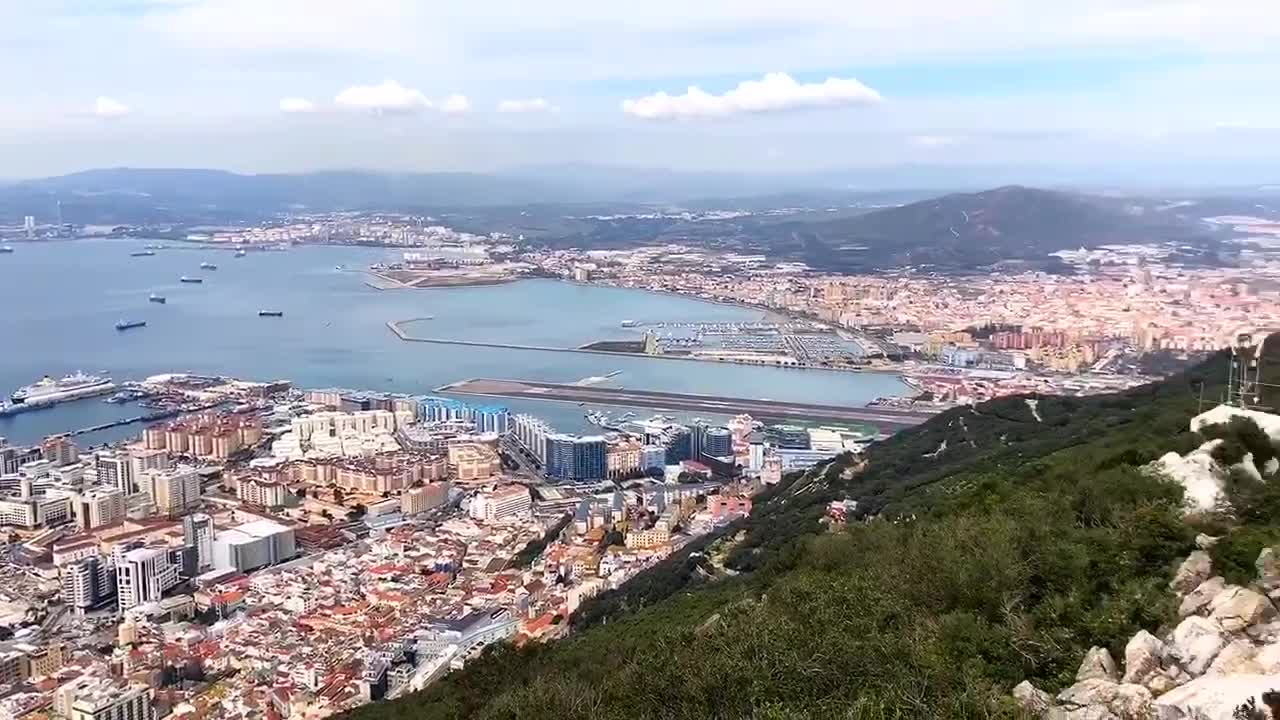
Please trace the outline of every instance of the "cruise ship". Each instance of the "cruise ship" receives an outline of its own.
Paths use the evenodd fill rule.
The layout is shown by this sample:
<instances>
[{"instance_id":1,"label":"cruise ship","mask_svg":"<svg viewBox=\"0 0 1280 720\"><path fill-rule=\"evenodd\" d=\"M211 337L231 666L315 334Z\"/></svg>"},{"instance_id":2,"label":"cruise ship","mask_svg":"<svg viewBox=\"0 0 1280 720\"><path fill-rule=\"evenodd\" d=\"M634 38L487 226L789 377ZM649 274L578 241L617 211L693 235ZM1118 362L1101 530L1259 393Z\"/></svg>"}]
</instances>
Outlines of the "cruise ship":
<instances>
[{"instance_id":1,"label":"cruise ship","mask_svg":"<svg viewBox=\"0 0 1280 720\"><path fill-rule=\"evenodd\" d=\"M76 373L57 380L47 376L35 383L18 389L10 397L14 405L46 405L79 398L109 393L116 387L111 378L80 373Z\"/></svg>"}]
</instances>

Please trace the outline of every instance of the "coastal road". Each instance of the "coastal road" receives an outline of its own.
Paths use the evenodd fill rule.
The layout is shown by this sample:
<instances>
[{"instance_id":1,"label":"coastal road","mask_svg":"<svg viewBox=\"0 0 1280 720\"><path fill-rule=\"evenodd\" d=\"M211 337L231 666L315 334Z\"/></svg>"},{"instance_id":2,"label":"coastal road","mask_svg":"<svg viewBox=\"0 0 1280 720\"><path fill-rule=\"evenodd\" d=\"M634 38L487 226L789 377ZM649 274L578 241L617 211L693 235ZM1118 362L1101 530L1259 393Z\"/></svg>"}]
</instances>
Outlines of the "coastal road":
<instances>
[{"instance_id":1,"label":"coastal road","mask_svg":"<svg viewBox=\"0 0 1280 720\"><path fill-rule=\"evenodd\" d=\"M934 412L888 407L852 407L760 399L732 398L692 394L515 380L478 378L458 382L438 388L438 392L495 397L647 408L662 411L683 411L704 412L724 415L749 414L756 418L776 422L799 421L830 421L872 424L884 431L901 429L919 424L933 416Z\"/></svg>"}]
</instances>

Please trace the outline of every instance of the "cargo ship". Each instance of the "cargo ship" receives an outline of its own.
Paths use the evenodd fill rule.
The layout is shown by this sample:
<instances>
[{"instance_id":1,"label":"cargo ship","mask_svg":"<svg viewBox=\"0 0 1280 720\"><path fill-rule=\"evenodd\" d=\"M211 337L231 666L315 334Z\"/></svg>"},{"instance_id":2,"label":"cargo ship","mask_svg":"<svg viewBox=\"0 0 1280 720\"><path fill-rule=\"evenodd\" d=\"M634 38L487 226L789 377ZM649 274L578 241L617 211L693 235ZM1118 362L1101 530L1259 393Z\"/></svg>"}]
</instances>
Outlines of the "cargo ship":
<instances>
[{"instance_id":1,"label":"cargo ship","mask_svg":"<svg viewBox=\"0 0 1280 720\"><path fill-rule=\"evenodd\" d=\"M257 314L261 317L282 317L284 314L284 312L280 310L259 310Z\"/></svg>"},{"instance_id":2,"label":"cargo ship","mask_svg":"<svg viewBox=\"0 0 1280 720\"><path fill-rule=\"evenodd\" d=\"M0 254L9 254L14 252L14 248L10 246L2 246L0 249Z\"/></svg>"},{"instance_id":3,"label":"cargo ship","mask_svg":"<svg viewBox=\"0 0 1280 720\"><path fill-rule=\"evenodd\" d=\"M135 320L131 321L121 320L115 324L115 329L118 331L122 331L146 326L146 321Z\"/></svg>"},{"instance_id":4,"label":"cargo ship","mask_svg":"<svg viewBox=\"0 0 1280 720\"><path fill-rule=\"evenodd\" d=\"M34 407L54 404L59 402L109 393L115 390L116 386L109 377L76 373L57 380L47 376L35 383L18 389L10 397L12 406L25 406Z\"/></svg>"},{"instance_id":5,"label":"cargo ship","mask_svg":"<svg viewBox=\"0 0 1280 720\"><path fill-rule=\"evenodd\" d=\"M147 257L154 256L155 252L151 250L144 250L140 251L130 252L130 257Z\"/></svg>"},{"instance_id":6,"label":"cargo ship","mask_svg":"<svg viewBox=\"0 0 1280 720\"><path fill-rule=\"evenodd\" d=\"M203 282L202 278L186 276L185 275L180 277L180 282L198 284Z\"/></svg>"},{"instance_id":7,"label":"cargo ship","mask_svg":"<svg viewBox=\"0 0 1280 720\"><path fill-rule=\"evenodd\" d=\"M212 263L206 262L202 262L199 269L206 270L217 270L217 265Z\"/></svg>"},{"instance_id":8,"label":"cargo ship","mask_svg":"<svg viewBox=\"0 0 1280 720\"><path fill-rule=\"evenodd\" d=\"M167 301L166 297L154 293L149 296L149 302L161 304L165 304Z\"/></svg>"}]
</instances>

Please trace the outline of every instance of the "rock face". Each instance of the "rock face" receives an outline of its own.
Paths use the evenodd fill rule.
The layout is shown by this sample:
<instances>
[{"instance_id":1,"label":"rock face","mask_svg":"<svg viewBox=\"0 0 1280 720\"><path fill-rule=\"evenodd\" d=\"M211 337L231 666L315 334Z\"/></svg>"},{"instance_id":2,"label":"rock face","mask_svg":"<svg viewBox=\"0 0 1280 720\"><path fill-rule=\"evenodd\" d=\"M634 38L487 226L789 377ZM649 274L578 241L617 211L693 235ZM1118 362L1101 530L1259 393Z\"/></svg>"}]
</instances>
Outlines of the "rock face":
<instances>
[{"instance_id":1,"label":"rock face","mask_svg":"<svg viewBox=\"0 0 1280 720\"><path fill-rule=\"evenodd\" d=\"M1080 681L1059 693L1056 700L1069 707L1082 707L1096 705L1105 705L1113 701L1117 696L1120 687L1115 681L1099 678L1093 678Z\"/></svg>"},{"instance_id":2,"label":"rock face","mask_svg":"<svg viewBox=\"0 0 1280 720\"><path fill-rule=\"evenodd\" d=\"M1197 550L1189 555L1177 570L1173 579L1170 584L1170 588L1180 596L1189 593L1210 577L1212 570L1212 564L1209 556L1205 551Z\"/></svg>"},{"instance_id":3,"label":"rock face","mask_svg":"<svg viewBox=\"0 0 1280 720\"><path fill-rule=\"evenodd\" d=\"M1103 679L1113 681L1117 679L1117 667L1109 652L1104 648L1094 646L1088 651L1077 672L1076 677L1077 682L1092 679Z\"/></svg>"},{"instance_id":4,"label":"rock face","mask_svg":"<svg viewBox=\"0 0 1280 720\"><path fill-rule=\"evenodd\" d=\"M1221 576L1215 576L1203 582L1184 597L1179 608L1179 617L1185 617L1195 614L1199 614L1207 610L1212 600L1220 594L1226 587L1226 582Z\"/></svg>"}]
</instances>

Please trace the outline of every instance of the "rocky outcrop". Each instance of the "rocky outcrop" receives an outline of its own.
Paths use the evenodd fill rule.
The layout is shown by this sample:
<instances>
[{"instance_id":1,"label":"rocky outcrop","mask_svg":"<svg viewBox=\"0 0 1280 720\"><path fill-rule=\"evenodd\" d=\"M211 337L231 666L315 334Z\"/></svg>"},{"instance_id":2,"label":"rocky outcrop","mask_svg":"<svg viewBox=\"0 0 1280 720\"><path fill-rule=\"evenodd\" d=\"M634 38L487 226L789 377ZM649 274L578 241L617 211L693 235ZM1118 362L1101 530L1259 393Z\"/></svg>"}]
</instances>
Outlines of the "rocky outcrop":
<instances>
[{"instance_id":1,"label":"rocky outcrop","mask_svg":"<svg viewBox=\"0 0 1280 720\"><path fill-rule=\"evenodd\" d=\"M1051 720L1234 720L1235 709L1252 700L1263 707L1262 694L1280 688L1280 615L1271 597L1280 593L1280 552L1269 548L1257 558L1258 581L1248 587L1227 584L1223 577L1213 576L1212 562L1205 551L1215 539L1197 539L1198 549L1180 565L1169 588L1182 597L1178 624L1162 638L1145 630L1135 634L1125 646L1122 676L1108 650L1094 646L1084 657L1073 684L1053 697L1025 682L1015 688L1015 697L1025 710Z\"/></svg>"}]
</instances>

